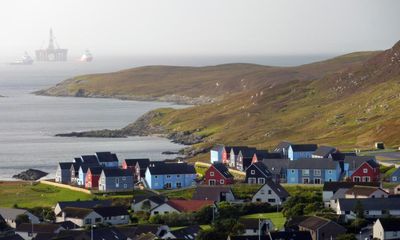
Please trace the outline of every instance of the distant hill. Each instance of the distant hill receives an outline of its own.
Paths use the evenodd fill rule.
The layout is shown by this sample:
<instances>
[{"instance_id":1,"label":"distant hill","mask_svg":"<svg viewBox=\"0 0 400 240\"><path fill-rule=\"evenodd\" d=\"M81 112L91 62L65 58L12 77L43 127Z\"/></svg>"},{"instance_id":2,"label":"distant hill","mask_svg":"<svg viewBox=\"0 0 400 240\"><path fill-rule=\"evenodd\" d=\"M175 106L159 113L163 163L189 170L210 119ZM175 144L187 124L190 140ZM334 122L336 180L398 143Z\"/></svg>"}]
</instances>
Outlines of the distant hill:
<instances>
[{"instance_id":1,"label":"distant hill","mask_svg":"<svg viewBox=\"0 0 400 240\"><path fill-rule=\"evenodd\" d=\"M237 144L246 144L259 147L270 147L283 140L335 145L343 149L362 148L370 148L375 141L383 141L390 146L400 145L400 44L398 42L393 48L380 52L369 52L353 53L328 60L296 67L274 67L246 64L231 64L200 68L184 67L157 66L138 68L107 74L83 76L68 80L41 93L51 95L78 95L78 91L84 92L87 96L94 95L121 96L148 96L157 100L167 95L178 95L193 98L205 96L214 102L180 110L162 109L154 111L148 125L155 129L163 129L167 132L190 132L203 137L203 142L194 146L198 148L207 148L216 143ZM129 134L130 126L123 130Z\"/></svg>"}]
</instances>

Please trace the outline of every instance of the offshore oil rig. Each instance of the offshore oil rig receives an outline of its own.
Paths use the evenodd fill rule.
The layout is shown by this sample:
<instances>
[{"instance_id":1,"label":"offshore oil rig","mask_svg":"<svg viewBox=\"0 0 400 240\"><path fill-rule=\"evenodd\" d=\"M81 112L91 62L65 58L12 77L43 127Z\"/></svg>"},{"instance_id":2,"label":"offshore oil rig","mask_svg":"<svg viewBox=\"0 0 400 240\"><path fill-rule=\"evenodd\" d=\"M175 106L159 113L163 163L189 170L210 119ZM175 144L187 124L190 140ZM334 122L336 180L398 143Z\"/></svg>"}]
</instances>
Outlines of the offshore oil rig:
<instances>
[{"instance_id":1,"label":"offshore oil rig","mask_svg":"<svg viewBox=\"0 0 400 240\"><path fill-rule=\"evenodd\" d=\"M36 55L36 60L39 61L59 62L63 61L67 61L67 59L68 49L61 49L56 42L53 33L52 29L50 29L49 44L47 48L45 49L40 49L35 51ZM55 48L55 44L57 45Z\"/></svg>"}]
</instances>

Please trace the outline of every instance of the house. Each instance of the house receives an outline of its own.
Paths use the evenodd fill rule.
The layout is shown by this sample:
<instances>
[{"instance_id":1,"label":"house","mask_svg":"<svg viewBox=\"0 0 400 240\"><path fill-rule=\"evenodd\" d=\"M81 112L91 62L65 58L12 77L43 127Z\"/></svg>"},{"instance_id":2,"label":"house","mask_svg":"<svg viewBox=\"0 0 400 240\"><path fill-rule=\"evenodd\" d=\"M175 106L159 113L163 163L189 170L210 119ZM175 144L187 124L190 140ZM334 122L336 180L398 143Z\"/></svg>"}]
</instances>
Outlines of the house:
<instances>
[{"instance_id":1,"label":"house","mask_svg":"<svg viewBox=\"0 0 400 240\"><path fill-rule=\"evenodd\" d=\"M303 158L311 158L313 153L317 150L318 146L315 144L291 144L288 149L288 158L293 161L293 160L297 160Z\"/></svg>"},{"instance_id":2,"label":"house","mask_svg":"<svg viewBox=\"0 0 400 240\"><path fill-rule=\"evenodd\" d=\"M211 200L215 202L220 202L224 201L231 202L235 201L235 196L231 188L232 187L220 185L218 186L214 186L200 185L198 186L197 186L193 195L192 199L197 200Z\"/></svg>"},{"instance_id":3,"label":"house","mask_svg":"<svg viewBox=\"0 0 400 240\"><path fill-rule=\"evenodd\" d=\"M57 168L55 178L55 182L62 183L67 184L65 183L70 183L71 179L71 167L73 163L71 162L59 162Z\"/></svg>"},{"instance_id":4,"label":"house","mask_svg":"<svg viewBox=\"0 0 400 240\"><path fill-rule=\"evenodd\" d=\"M232 184L234 183L234 179L233 175L229 172L228 168L222 163L213 163L207 170L204 175L204 183L208 185L225 185Z\"/></svg>"},{"instance_id":5,"label":"house","mask_svg":"<svg viewBox=\"0 0 400 240\"><path fill-rule=\"evenodd\" d=\"M332 158L332 154L333 154L338 151L337 150L336 148L328 146L319 146L312 155L312 158Z\"/></svg>"},{"instance_id":6,"label":"house","mask_svg":"<svg viewBox=\"0 0 400 240\"><path fill-rule=\"evenodd\" d=\"M193 185L195 181L196 177L196 172L194 166L186 163L175 163L155 162L151 162L145 173L145 185L150 188L155 190L164 189L172 189L188 187Z\"/></svg>"},{"instance_id":7,"label":"house","mask_svg":"<svg viewBox=\"0 0 400 240\"><path fill-rule=\"evenodd\" d=\"M272 178L275 182L279 182L286 183L287 181L287 169L289 165L290 160L288 159L263 159L262 161L265 166L267 166L267 167L270 172L272 176Z\"/></svg>"},{"instance_id":8,"label":"house","mask_svg":"<svg viewBox=\"0 0 400 240\"><path fill-rule=\"evenodd\" d=\"M372 182L379 181L380 177L379 164L376 162L375 157L365 156L346 156L343 162L342 170L346 178L350 179L350 181L357 182Z\"/></svg>"},{"instance_id":9,"label":"house","mask_svg":"<svg viewBox=\"0 0 400 240\"><path fill-rule=\"evenodd\" d=\"M292 143L285 141L283 141L279 143L273 150L273 152L280 153L282 156L282 158L288 158L288 153L290 145L292 145Z\"/></svg>"},{"instance_id":10,"label":"house","mask_svg":"<svg viewBox=\"0 0 400 240\"><path fill-rule=\"evenodd\" d=\"M103 167L95 166L97 167L89 167L86 174L85 181L85 188L92 189L94 188L98 188L99 183L99 179L103 169Z\"/></svg>"},{"instance_id":11,"label":"house","mask_svg":"<svg viewBox=\"0 0 400 240\"><path fill-rule=\"evenodd\" d=\"M27 223L23 223L19 225L18 225L16 229L15 228L15 233L19 235L25 240L29 240L35 238L35 240L37 236L41 234L46 234L52 236L57 235L60 231L65 230L65 229L59 225L55 224L46 223L36 224Z\"/></svg>"},{"instance_id":12,"label":"house","mask_svg":"<svg viewBox=\"0 0 400 240\"><path fill-rule=\"evenodd\" d=\"M343 188L341 188L337 190L330 199L329 201L325 202L324 203L325 207L327 207L333 209L335 211L337 207L338 200L341 199L345 199L346 197L346 192L350 189Z\"/></svg>"},{"instance_id":13,"label":"house","mask_svg":"<svg viewBox=\"0 0 400 240\"><path fill-rule=\"evenodd\" d=\"M86 176L87 172L90 167L99 167L101 166L97 163L99 162L94 162L96 163L84 163L80 165L78 172L78 178L76 180L76 184L79 186L85 186Z\"/></svg>"},{"instance_id":14,"label":"house","mask_svg":"<svg viewBox=\"0 0 400 240\"><path fill-rule=\"evenodd\" d=\"M388 182L399 183L400 183L400 167L398 168L391 174L390 175L388 180L390 181Z\"/></svg>"},{"instance_id":15,"label":"house","mask_svg":"<svg viewBox=\"0 0 400 240\"><path fill-rule=\"evenodd\" d=\"M154 208L150 211L150 215L152 215L172 213L176 212L177 213L184 213L197 212L203 208L208 206L212 206L215 202L211 200L190 200L176 199L172 199Z\"/></svg>"},{"instance_id":16,"label":"house","mask_svg":"<svg viewBox=\"0 0 400 240\"><path fill-rule=\"evenodd\" d=\"M134 195L131 208L134 212L145 211L149 211L154 208L166 202L167 198L162 195L153 194L149 194L147 195L137 195L139 196Z\"/></svg>"},{"instance_id":17,"label":"house","mask_svg":"<svg viewBox=\"0 0 400 240\"><path fill-rule=\"evenodd\" d=\"M196 237L198 233L201 229L199 225L191 225L193 226L188 226L167 232L166 234L161 237L161 239L192 239L192 240L196 239Z\"/></svg>"},{"instance_id":18,"label":"house","mask_svg":"<svg viewBox=\"0 0 400 240\"><path fill-rule=\"evenodd\" d=\"M70 172L71 177L70 184L77 184L77 181L79 177L79 169L83 162L81 158L74 158L73 162L70 169L71 174Z\"/></svg>"},{"instance_id":19,"label":"house","mask_svg":"<svg viewBox=\"0 0 400 240\"><path fill-rule=\"evenodd\" d=\"M378 187L381 185L380 184L375 182L369 183L363 183L345 182L325 182L323 186L323 190L322 197L326 207L329 207L329 203L334 194L340 189L344 189L347 190L351 188L357 184L357 185L362 186L373 186Z\"/></svg>"},{"instance_id":20,"label":"house","mask_svg":"<svg viewBox=\"0 0 400 240\"><path fill-rule=\"evenodd\" d=\"M146 158L142 159L125 159L122 164L122 169L132 169L132 170L134 174L134 180L138 182L142 180L141 179L145 177L145 174L146 170L150 163L150 159Z\"/></svg>"},{"instance_id":21,"label":"house","mask_svg":"<svg viewBox=\"0 0 400 240\"><path fill-rule=\"evenodd\" d=\"M313 240L321 240L336 239L337 236L343 234L347 232L346 228L333 221L323 218L315 216L311 216L299 223L299 227L300 231L309 231Z\"/></svg>"},{"instance_id":22,"label":"house","mask_svg":"<svg viewBox=\"0 0 400 240\"><path fill-rule=\"evenodd\" d=\"M246 218L242 218L237 221L242 225L243 225L244 231L241 235L246 236L258 235L263 236L267 235L270 231L274 230L274 226L271 220L269 219L264 219Z\"/></svg>"},{"instance_id":23,"label":"house","mask_svg":"<svg viewBox=\"0 0 400 240\"><path fill-rule=\"evenodd\" d=\"M93 208L94 211L100 215L103 219L103 223L114 225L128 224L130 219L129 213L128 213L127 209L121 206L113 206L109 207L97 207Z\"/></svg>"},{"instance_id":24,"label":"house","mask_svg":"<svg viewBox=\"0 0 400 240\"><path fill-rule=\"evenodd\" d=\"M54 210L55 215L59 215L64 209L68 207L81 208L91 208L103 206L103 207L110 206L111 206L112 202L111 200L91 200L89 201L66 201L58 202L55 207Z\"/></svg>"},{"instance_id":25,"label":"house","mask_svg":"<svg viewBox=\"0 0 400 240\"><path fill-rule=\"evenodd\" d=\"M400 239L400 219L396 218L380 218L374 223L373 228L373 238L376 239L382 240L391 239Z\"/></svg>"},{"instance_id":26,"label":"house","mask_svg":"<svg viewBox=\"0 0 400 240\"><path fill-rule=\"evenodd\" d=\"M356 218L356 213L355 211L357 203L361 205L364 211L364 217L367 218L372 218L372 219L385 217L390 215L394 217L400 217L400 202L398 198L369 198L367 199L338 199L336 210L336 214L344 216L345 220L352 220Z\"/></svg>"},{"instance_id":27,"label":"house","mask_svg":"<svg viewBox=\"0 0 400 240\"><path fill-rule=\"evenodd\" d=\"M276 183L270 179L268 179L263 186L260 187L258 191L254 194L252 198L252 202L266 202L273 206L276 205L280 205L289 197L289 193L278 183Z\"/></svg>"},{"instance_id":28,"label":"house","mask_svg":"<svg viewBox=\"0 0 400 240\"><path fill-rule=\"evenodd\" d=\"M240 171L244 171L248 168L247 167L251 165L253 158L254 155L257 150L254 148L246 148L240 150L238 156L237 154L236 163L236 169L238 169Z\"/></svg>"},{"instance_id":29,"label":"house","mask_svg":"<svg viewBox=\"0 0 400 240\"><path fill-rule=\"evenodd\" d=\"M82 227L88 225L92 225L100 223L104 222L103 221L103 219L101 215L96 212L92 209L86 208L66 207L57 215L56 216L56 222L59 222L70 221L77 225L77 226Z\"/></svg>"},{"instance_id":30,"label":"house","mask_svg":"<svg viewBox=\"0 0 400 240\"><path fill-rule=\"evenodd\" d=\"M325 182L329 182L338 181L341 171L339 163L327 158L304 158L289 162L287 173L287 183L292 183L297 184L301 183L304 184L322 184Z\"/></svg>"},{"instance_id":31,"label":"house","mask_svg":"<svg viewBox=\"0 0 400 240\"><path fill-rule=\"evenodd\" d=\"M252 163L246 170L246 180L245 178L246 183L251 184L264 184L267 180L272 178L272 174L271 173L268 169L266 165L262 162L254 162L256 163Z\"/></svg>"},{"instance_id":32,"label":"house","mask_svg":"<svg viewBox=\"0 0 400 240\"><path fill-rule=\"evenodd\" d=\"M118 168L119 166L119 161L116 154L115 153L107 152L96 152L96 156L100 165L106 168Z\"/></svg>"},{"instance_id":33,"label":"house","mask_svg":"<svg viewBox=\"0 0 400 240\"><path fill-rule=\"evenodd\" d=\"M389 193L388 193L379 187L367 186L360 186L356 185L346 191L345 194L345 198L358 198L356 199L363 198L387 198L389 195Z\"/></svg>"},{"instance_id":34,"label":"house","mask_svg":"<svg viewBox=\"0 0 400 240\"><path fill-rule=\"evenodd\" d=\"M219 162L220 163L228 164L229 162L229 156L231 148L232 147L225 146L221 144L216 144L210 151L210 160L211 164Z\"/></svg>"},{"instance_id":35,"label":"house","mask_svg":"<svg viewBox=\"0 0 400 240\"><path fill-rule=\"evenodd\" d=\"M246 146L232 146L230 150L229 159L229 167L236 168L238 168L238 163L237 163L239 155L241 151L246 152L244 151L248 152L252 151L255 152L256 150L256 148L250 148ZM242 168L243 166L239 167Z\"/></svg>"},{"instance_id":36,"label":"house","mask_svg":"<svg viewBox=\"0 0 400 240\"><path fill-rule=\"evenodd\" d=\"M8 225L13 228L16 228L17 226L16 220L19 215L27 215L30 220L31 223L35 224L40 223L40 222L39 218L28 211L24 209L4 208L0 208L0 214Z\"/></svg>"},{"instance_id":37,"label":"house","mask_svg":"<svg viewBox=\"0 0 400 240\"><path fill-rule=\"evenodd\" d=\"M99 179L99 188L98 186L99 191L106 192L128 191L133 190L134 186L134 179L132 171L124 169L112 168L108 168L103 169Z\"/></svg>"},{"instance_id":38,"label":"house","mask_svg":"<svg viewBox=\"0 0 400 240\"><path fill-rule=\"evenodd\" d=\"M269 232L268 234L271 240L313 240L309 231L271 231L273 232Z\"/></svg>"}]
</instances>

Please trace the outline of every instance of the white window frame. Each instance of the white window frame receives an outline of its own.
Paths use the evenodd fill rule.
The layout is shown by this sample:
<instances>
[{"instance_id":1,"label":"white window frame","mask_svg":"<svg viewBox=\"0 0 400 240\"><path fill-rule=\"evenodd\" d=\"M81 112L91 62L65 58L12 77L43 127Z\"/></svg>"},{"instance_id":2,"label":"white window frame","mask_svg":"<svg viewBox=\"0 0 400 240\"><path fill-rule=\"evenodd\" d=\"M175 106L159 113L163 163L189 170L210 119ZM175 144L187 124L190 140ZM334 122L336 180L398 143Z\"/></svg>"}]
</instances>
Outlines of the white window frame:
<instances>
[{"instance_id":1,"label":"white window frame","mask_svg":"<svg viewBox=\"0 0 400 240\"><path fill-rule=\"evenodd\" d=\"M320 178L314 178L314 184L321 184L322 183L322 179ZM316 180L319 180L319 183L316 183Z\"/></svg>"},{"instance_id":2,"label":"white window frame","mask_svg":"<svg viewBox=\"0 0 400 240\"><path fill-rule=\"evenodd\" d=\"M310 184L310 179L308 178L302 178L302 183L305 184ZM305 183L305 180L307 180L307 183Z\"/></svg>"},{"instance_id":3,"label":"white window frame","mask_svg":"<svg viewBox=\"0 0 400 240\"><path fill-rule=\"evenodd\" d=\"M257 183L257 179L253 177L249 178L248 179L248 183L251 184L256 184Z\"/></svg>"},{"instance_id":4,"label":"white window frame","mask_svg":"<svg viewBox=\"0 0 400 240\"><path fill-rule=\"evenodd\" d=\"M397 177L395 176L393 176L392 179L393 182L396 182L397 181Z\"/></svg>"},{"instance_id":5,"label":"white window frame","mask_svg":"<svg viewBox=\"0 0 400 240\"><path fill-rule=\"evenodd\" d=\"M220 179L220 184L225 184L225 183L224 179Z\"/></svg>"},{"instance_id":6,"label":"white window frame","mask_svg":"<svg viewBox=\"0 0 400 240\"><path fill-rule=\"evenodd\" d=\"M321 169L314 169L314 176L321 176Z\"/></svg>"},{"instance_id":7,"label":"white window frame","mask_svg":"<svg viewBox=\"0 0 400 240\"><path fill-rule=\"evenodd\" d=\"M361 178L359 176L355 176L354 178L353 176L353 182L361 182ZM358 179L358 181L355 180Z\"/></svg>"},{"instance_id":8,"label":"white window frame","mask_svg":"<svg viewBox=\"0 0 400 240\"><path fill-rule=\"evenodd\" d=\"M255 174L255 170L251 170L251 175L254 175Z\"/></svg>"},{"instance_id":9,"label":"white window frame","mask_svg":"<svg viewBox=\"0 0 400 240\"><path fill-rule=\"evenodd\" d=\"M303 169L302 172L302 176L310 176L310 170L308 169ZM306 173L307 172L309 173Z\"/></svg>"},{"instance_id":10,"label":"white window frame","mask_svg":"<svg viewBox=\"0 0 400 240\"><path fill-rule=\"evenodd\" d=\"M258 184L265 184L265 178L258 178Z\"/></svg>"},{"instance_id":11,"label":"white window frame","mask_svg":"<svg viewBox=\"0 0 400 240\"><path fill-rule=\"evenodd\" d=\"M176 186L177 188L181 188L182 187L182 183L180 182L176 182Z\"/></svg>"},{"instance_id":12,"label":"white window frame","mask_svg":"<svg viewBox=\"0 0 400 240\"><path fill-rule=\"evenodd\" d=\"M371 180L369 176L363 176L362 179L363 182L370 182Z\"/></svg>"},{"instance_id":13,"label":"white window frame","mask_svg":"<svg viewBox=\"0 0 400 240\"><path fill-rule=\"evenodd\" d=\"M210 174L210 176L214 176L215 175L213 171L211 171Z\"/></svg>"},{"instance_id":14,"label":"white window frame","mask_svg":"<svg viewBox=\"0 0 400 240\"><path fill-rule=\"evenodd\" d=\"M368 169L367 168L363 168L363 173L366 173L364 174L368 173Z\"/></svg>"}]
</instances>

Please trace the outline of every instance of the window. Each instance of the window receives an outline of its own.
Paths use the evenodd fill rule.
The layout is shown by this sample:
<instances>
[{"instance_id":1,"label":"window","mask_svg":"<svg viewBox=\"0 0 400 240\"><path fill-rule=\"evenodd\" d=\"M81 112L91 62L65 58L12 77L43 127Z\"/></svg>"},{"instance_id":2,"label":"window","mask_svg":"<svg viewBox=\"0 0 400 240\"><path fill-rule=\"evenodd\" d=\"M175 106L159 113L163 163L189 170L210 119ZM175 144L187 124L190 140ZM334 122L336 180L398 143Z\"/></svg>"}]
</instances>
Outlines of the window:
<instances>
[{"instance_id":1,"label":"window","mask_svg":"<svg viewBox=\"0 0 400 240\"><path fill-rule=\"evenodd\" d=\"M213 180L209 180L209 185L216 185L216 180L212 179Z\"/></svg>"},{"instance_id":2,"label":"window","mask_svg":"<svg viewBox=\"0 0 400 240\"><path fill-rule=\"evenodd\" d=\"M124 220L125 218L124 214L123 216L122 214L121 219Z\"/></svg>"},{"instance_id":3,"label":"window","mask_svg":"<svg viewBox=\"0 0 400 240\"><path fill-rule=\"evenodd\" d=\"M177 188L181 188L182 186L181 182L176 182L176 186Z\"/></svg>"},{"instance_id":4,"label":"window","mask_svg":"<svg viewBox=\"0 0 400 240\"><path fill-rule=\"evenodd\" d=\"M360 177L357 176L353 178L353 181L356 182L360 182L361 178L360 180Z\"/></svg>"},{"instance_id":5,"label":"window","mask_svg":"<svg viewBox=\"0 0 400 240\"><path fill-rule=\"evenodd\" d=\"M180 178L180 175L179 174L175 177Z\"/></svg>"},{"instance_id":6,"label":"window","mask_svg":"<svg viewBox=\"0 0 400 240\"><path fill-rule=\"evenodd\" d=\"M251 184L256 184L256 178L248 178L248 183Z\"/></svg>"},{"instance_id":7,"label":"window","mask_svg":"<svg viewBox=\"0 0 400 240\"><path fill-rule=\"evenodd\" d=\"M315 178L314 180L314 184L321 184L321 179L319 178Z\"/></svg>"},{"instance_id":8,"label":"window","mask_svg":"<svg viewBox=\"0 0 400 240\"><path fill-rule=\"evenodd\" d=\"M367 211L366 209L365 214L368 215L369 213L368 209Z\"/></svg>"},{"instance_id":9,"label":"window","mask_svg":"<svg viewBox=\"0 0 400 240\"><path fill-rule=\"evenodd\" d=\"M160 213L158 211L154 211L154 215L158 215Z\"/></svg>"},{"instance_id":10,"label":"window","mask_svg":"<svg viewBox=\"0 0 400 240\"><path fill-rule=\"evenodd\" d=\"M293 170L292 168L291 173L294 174L295 172L294 168Z\"/></svg>"},{"instance_id":11,"label":"window","mask_svg":"<svg viewBox=\"0 0 400 240\"><path fill-rule=\"evenodd\" d=\"M126 177L123 177L122 180L125 181L126 181Z\"/></svg>"},{"instance_id":12,"label":"window","mask_svg":"<svg viewBox=\"0 0 400 240\"><path fill-rule=\"evenodd\" d=\"M309 169L303 169L302 171L302 175L305 176L309 176L310 172Z\"/></svg>"},{"instance_id":13,"label":"window","mask_svg":"<svg viewBox=\"0 0 400 240\"><path fill-rule=\"evenodd\" d=\"M370 182L370 177L368 176L364 176L363 178L363 182Z\"/></svg>"},{"instance_id":14,"label":"window","mask_svg":"<svg viewBox=\"0 0 400 240\"><path fill-rule=\"evenodd\" d=\"M171 183L166 183L165 186L166 189L171 189L172 185Z\"/></svg>"},{"instance_id":15,"label":"window","mask_svg":"<svg viewBox=\"0 0 400 240\"><path fill-rule=\"evenodd\" d=\"M265 194L265 192L262 188L262 190L260 190L260 194Z\"/></svg>"},{"instance_id":16,"label":"window","mask_svg":"<svg viewBox=\"0 0 400 240\"><path fill-rule=\"evenodd\" d=\"M86 225L88 225L92 223L92 219L86 219L85 222Z\"/></svg>"},{"instance_id":17,"label":"window","mask_svg":"<svg viewBox=\"0 0 400 240\"><path fill-rule=\"evenodd\" d=\"M220 184L224 184L224 179L221 179L220 182Z\"/></svg>"},{"instance_id":18,"label":"window","mask_svg":"<svg viewBox=\"0 0 400 240\"><path fill-rule=\"evenodd\" d=\"M168 175L165 177L169 179L169 178L172 176Z\"/></svg>"},{"instance_id":19,"label":"window","mask_svg":"<svg viewBox=\"0 0 400 240\"><path fill-rule=\"evenodd\" d=\"M393 176L392 179L393 182L396 182L397 181L397 177L395 176Z\"/></svg>"},{"instance_id":20,"label":"window","mask_svg":"<svg viewBox=\"0 0 400 240\"><path fill-rule=\"evenodd\" d=\"M366 168L364 168L363 171L363 173L368 173L368 169Z\"/></svg>"},{"instance_id":21,"label":"window","mask_svg":"<svg viewBox=\"0 0 400 240\"><path fill-rule=\"evenodd\" d=\"M210 172L210 176L214 176L214 172Z\"/></svg>"},{"instance_id":22,"label":"window","mask_svg":"<svg viewBox=\"0 0 400 240\"><path fill-rule=\"evenodd\" d=\"M155 179L159 178L157 177L159 176L154 176Z\"/></svg>"},{"instance_id":23,"label":"window","mask_svg":"<svg viewBox=\"0 0 400 240\"><path fill-rule=\"evenodd\" d=\"M265 183L265 179L263 178L258 178L258 184L264 184Z\"/></svg>"},{"instance_id":24,"label":"window","mask_svg":"<svg viewBox=\"0 0 400 240\"><path fill-rule=\"evenodd\" d=\"M124 184L124 188L126 189L127 188L127 184Z\"/></svg>"},{"instance_id":25,"label":"window","mask_svg":"<svg viewBox=\"0 0 400 240\"><path fill-rule=\"evenodd\" d=\"M272 192L271 190L268 190L268 193L269 195L273 193Z\"/></svg>"},{"instance_id":26,"label":"window","mask_svg":"<svg viewBox=\"0 0 400 240\"><path fill-rule=\"evenodd\" d=\"M261 202L261 200L262 199L258 198L257 197L256 202Z\"/></svg>"},{"instance_id":27,"label":"window","mask_svg":"<svg viewBox=\"0 0 400 240\"><path fill-rule=\"evenodd\" d=\"M309 178L303 178L303 184L309 184Z\"/></svg>"},{"instance_id":28,"label":"window","mask_svg":"<svg viewBox=\"0 0 400 240\"><path fill-rule=\"evenodd\" d=\"M332 170L328 170L328 174L332 174Z\"/></svg>"},{"instance_id":29,"label":"window","mask_svg":"<svg viewBox=\"0 0 400 240\"><path fill-rule=\"evenodd\" d=\"M276 199L272 198L271 198L267 200L269 203L275 203L276 201Z\"/></svg>"},{"instance_id":30,"label":"window","mask_svg":"<svg viewBox=\"0 0 400 240\"><path fill-rule=\"evenodd\" d=\"M95 222L97 223L101 222L101 218L95 218Z\"/></svg>"},{"instance_id":31,"label":"window","mask_svg":"<svg viewBox=\"0 0 400 240\"><path fill-rule=\"evenodd\" d=\"M255 170L251 170L251 174L254 175L255 174Z\"/></svg>"},{"instance_id":32,"label":"window","mask_svg":"<svg viewBox=\"0 0 400 240\"><path fill-rule=\"evenodd\" d=\"M314 169L314 176L321 176L321 170L319 169Z\"/></svg>"}]
</instances>

